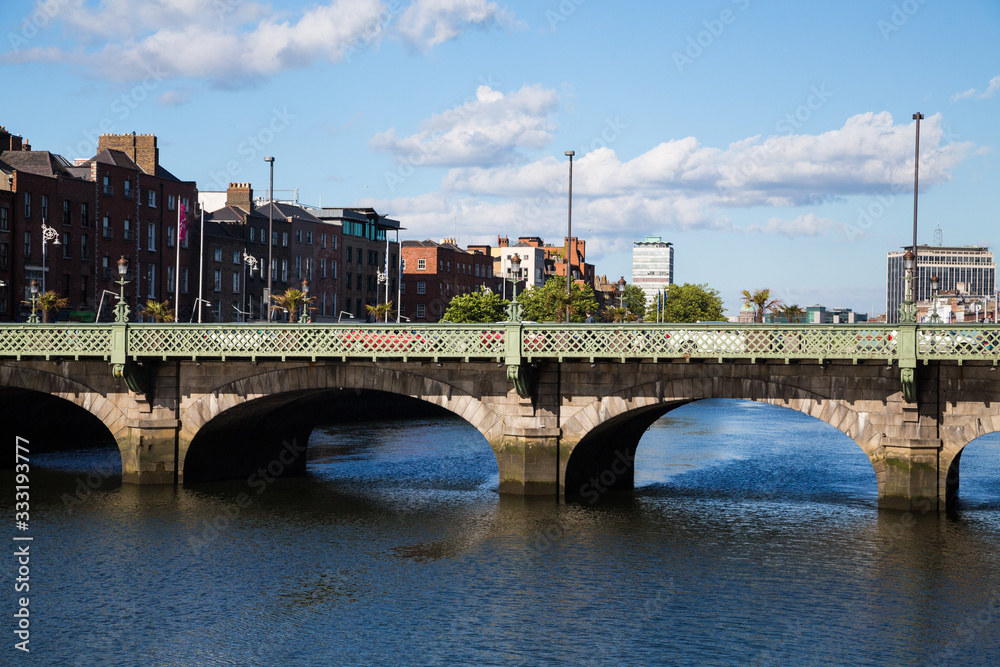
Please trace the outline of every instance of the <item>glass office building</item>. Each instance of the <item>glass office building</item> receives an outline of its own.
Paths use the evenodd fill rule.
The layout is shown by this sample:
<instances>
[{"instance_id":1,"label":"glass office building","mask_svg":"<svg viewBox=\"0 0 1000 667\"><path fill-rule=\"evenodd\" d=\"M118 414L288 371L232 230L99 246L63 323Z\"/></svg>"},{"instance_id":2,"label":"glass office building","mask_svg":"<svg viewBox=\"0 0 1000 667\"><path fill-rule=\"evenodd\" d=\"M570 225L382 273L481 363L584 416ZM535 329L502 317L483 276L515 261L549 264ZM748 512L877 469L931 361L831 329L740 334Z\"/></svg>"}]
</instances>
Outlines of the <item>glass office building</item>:
<instances>
[{"instance_id":1,"label":"glass office building","mask_svg":"<svg viewBox=\"0 0 1000 667\"><path fill-rule=\"evenodd\" d=\"M932 246L922 245L917 247L917 257L914 302L929 301L932 297L930 282L932 276L939 276L939 293L950 292L976 298L992 297L996 290L995 265L992 254L987 247L973 246ZM905 295L903 257L907 248L896 251L890 251L887 256L886 321L892 323L899 322L899 307Z\"/></svg>"},{"instance_id":2,"label":"glass office building","mask_svg":"<svg viewBox=\"0 0 1000 667\"><path fill-rule=\"evenodd\" d=\"M646 237L645 241L633 243L633 262L632 283L642 289L645 294L647 305L655 302L656 294L667 286L673 283L673 248L671 242L663 242L660 237Z\"/></svg>"}]
</instances>

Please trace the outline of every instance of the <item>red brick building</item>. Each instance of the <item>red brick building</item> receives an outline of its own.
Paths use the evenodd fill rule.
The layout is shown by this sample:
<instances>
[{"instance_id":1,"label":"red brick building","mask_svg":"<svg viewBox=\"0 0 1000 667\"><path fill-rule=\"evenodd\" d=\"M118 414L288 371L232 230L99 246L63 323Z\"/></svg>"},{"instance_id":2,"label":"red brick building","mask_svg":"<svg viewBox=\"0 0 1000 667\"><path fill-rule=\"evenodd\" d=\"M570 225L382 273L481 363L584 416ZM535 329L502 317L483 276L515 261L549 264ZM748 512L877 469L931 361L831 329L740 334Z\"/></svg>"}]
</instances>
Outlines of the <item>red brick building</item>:
<instances>
[{"instance_id":1,"label":"red brick building","mask_svg":"<svg viewBox=\"0 0 1000 667\"><path fill-rule=\"evenodd\" d=\"M464 250L456 245L452 239L446 239L441 244L430 241L402 241L403 275L400 314L415 322L439 322L453 296L470 293L484 287L497 291L500 285L499 279L494 277L494 265L492 256L479 251Z\"/></svg>"}]
</instances>

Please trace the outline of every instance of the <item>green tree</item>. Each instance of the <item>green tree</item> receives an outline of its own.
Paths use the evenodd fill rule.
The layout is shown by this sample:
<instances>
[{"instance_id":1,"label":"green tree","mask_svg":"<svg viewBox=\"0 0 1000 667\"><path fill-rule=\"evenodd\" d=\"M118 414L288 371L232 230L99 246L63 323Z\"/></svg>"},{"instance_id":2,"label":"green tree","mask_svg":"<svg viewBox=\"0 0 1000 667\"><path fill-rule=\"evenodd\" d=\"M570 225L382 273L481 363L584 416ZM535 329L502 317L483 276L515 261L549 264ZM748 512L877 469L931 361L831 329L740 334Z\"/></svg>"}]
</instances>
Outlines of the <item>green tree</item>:
<instances>
[{"instance_id":1,"label":"green tree","mask_svg":"<svg viewBox=\"0 0 1000 667\"><path fill-rule=\"evenodd\" d=\"M296 288L289 288L283 294L273 295L271 297L275 302L276 306L288 312L289 319L289 323L296 323L298 318L299 312L303 305L307 305L315 300L315 297L308 297L305 292Z\"/></svg>"},{"instance_id":2,"label":"green tree","mask_svg":"<svg viewBox=\"0 0 1000 667\"><path fill-rule=\"evenodd\" d=\"M523 319L540 322L565 322L567 301L565 277L555 276L550 278L542 287L529 289L518 295L518 300L524 307ZM592 287L573 282L569 299L570 318L572 322L584 322L588 311L598 313L598 305Z\"/></svg>"},{"instance_id":3,"label":"green tree","mask_svg":"<svg viewBox=\"0 0 1000 667\"><path fill-rule=\"evenodd\" d=\"M646 299L644 291L639 287L633 284L630 284L625 286L623 303L634 319L645 314L646 310Z\"/></svg>"},{"instance_id":4,"label":"green tree","mask_svg":"<svg viewBox=\"0 0 1000 667\"><path fill-rule=\"evenodd\" d=\"M387 323L393 312L393 304L392 300L387 302L374 305L366 305L366 310L372 315L375 322L383 321Z\"/></svg>"},{"instance_id":5,"label":"green tree","mask_svg":"<svg viewBox=\"0 0 1000 667\"><path fill-rule=\"evenodd\" d=\"M786 305L782 304L777 307L777 312L778 310L788 323L794 323L801 320L805 316L806 311L796 304L790 305Z\"/></svg>"},{"instance_id":6,"label":"green tree","mask_svg":"<svg viewBox=\"0 0 1000 667\"><path fill-rule=\"evenodd\" d=\"M487 289L483 289L479 291L453 297L441 319L456 323L489 323L507 320L507 312L506 307L509 302L501 297L502 296Z\"/></svg>"},{"instance_id":7,"label":"green tree","mask_svg":"<svg viewBox=\"0 0 1000 667\"><path fill-rule=\"evenodd\" d=\"M744 289L742 296L744 304L754 307L754 321L758 323L763 323L764 319L764 314L777 308L781 305L780 299L771 299L770 290L766 288L764 289L757 289L752 292Z\"/></svg>"},{"instance_id":8,"label":"green tree","mask_svg":"<svg viewBox=\"0 0 1000 667\"><path fill-rule=\"evenodd\" d=\"M48 323L49 319L50 313L57 313L60 309L65 308L68 304L68 299L64 297L60 297L56 291L49 290L37 297L37 309L42 311L42 323ZM24 302L30 304L31 302Z\"/></svg>"},{"instance_id":9,"label":"green tree","mask_svg":"<svg viewBox=\"0 0 1000 667\"><path fill-rule=\"evenodd\" d=\"M670 284L664 291L662 299L662 309L660 315L660 321L670 323L708 321L721 321L726 319L722 301L718 291L705 284ZM657 317L657 305L655 301L649 306L646 315L646 321L656 322Z\"/></svg>"},{"instance_id":10,"label":"green tree","mask_svg":"<svg viewBox=\"0 0 1000 667\"><path fill-rule=\"evenodd\" d=\"M629 312L626 308L614 306L605 309L603 317L604 316L605 320L616 323L632 321L637 318L633 313Z\"/></svg>"},{"instance_id":11,"label":"green tree","mask_svg":"<svg viewBox=\"0 0 1000 667\"><path fill-rule=\"evenodd\" d=\"M170 307L168 301L157 302L151 299L147 301L142 313L143 316L152 317L154 321L158 323L163 322L171 322L175 321L175 317L173 311Z\"/></svg>"}]
</instances>

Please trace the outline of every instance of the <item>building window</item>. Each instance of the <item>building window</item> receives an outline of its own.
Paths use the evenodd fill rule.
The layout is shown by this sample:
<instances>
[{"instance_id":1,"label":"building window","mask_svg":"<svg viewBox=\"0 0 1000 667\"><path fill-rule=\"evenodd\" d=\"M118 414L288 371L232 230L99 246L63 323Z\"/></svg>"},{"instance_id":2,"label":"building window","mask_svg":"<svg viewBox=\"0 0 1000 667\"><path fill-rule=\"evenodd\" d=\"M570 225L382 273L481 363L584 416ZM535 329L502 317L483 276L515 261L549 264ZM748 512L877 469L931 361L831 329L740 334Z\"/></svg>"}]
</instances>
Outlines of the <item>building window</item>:
<instances>
[{"instance_id":1,"label":"building window","mask_svg":"<svg viewBox=\"0 0 1000 667\"><path fill-rule=\"evenodd\" d=\"M239 250L233 250L233 264L239 264L241 263L241 259Z\"/></svg>"},{"instance_id":2,"label":"building window","mask_svg":"<svg viewBox=\"0 0 1000 667\"><path fill-rule=\"evenodd\" d=\"M124 180L124 196L127 200L132 198L131 183L129 179Z\"/></svg>"},{"instance_id":3,"label":"building window","mask_svg":"<svg viewBox=\"0 0 1000 667\"><path fill-rule=\"evenodd\" d=\"M238 294L240 291L240 272L234 271L232 275L233 279L233 288L232 290L234 294Z\"/></svg>"},{"instance_id":4,"label":"building window","mask_svg":"<svg viewBox=\"0 0 1000 667\"><path fill-rule=\"evenodd\" d=\"M422 271L426 270L426 260L424 259L418 259L417 262L417 269L418 271Z\"/></svg>"},{"instance_id":5,"label":"building window","mask_svg":"<svg viewBox=\"0 0 1000 667\"><path fill-rule=\"evenodd\" d=\"M43 194L41 197L41 213L43 220L47 220L49 212L48 199L47 195Z\"/></svg>"},{"instance_id":6,"label":"building window","mask_svg":"<svg viewBox=\"0 0 1000 667\"><path fill-rule=\"evenodd\" d=\"M327 237L326 233L321 233L320 238L320 244L321 248L325 249L327 246Z\"/></svg>"},{"instance_id":7,"label":"building window","mask_svg":"<svg viewBox=\"0 0 1000 667\"><path fill-rule=\"evenodd\" d=\"M283 247L287 247L289 242L289 235L287 232L283 232L282 235L282 245Z\"/></svg>"},{"instance_id":8,"label":"building window","mask_svg":"<svg viewBox=\"0 0 1000 667\"><path fill-rule=\"evenodd\" d=\"M181 267L181 294L188 294L188 267Z\"/></svg>"},{"instance_id":9,"label":"building window","mask_svg":"<svg viewBox=\"0 0 1000 667\"><path fill-rule=\"evenodd\" d=\"M9 221L9 208L5 207L0 207L0 231L9 231L10 222Z\"/></svg>"},{"instance_id":10,"label":"building window","mask_svg":"<svg viewBox=\"0 0 1000 667\"><path fill-rule=\"evenodd\" d=\"M320 277L322 278L326 278L326 260L321 258L320 261Z\"/></svg>"},{"instance_id":11,"label":"building window","mask_svg":"<svg viewBox=\"0 0 1000 667\"><path fill-rule=\"evenodd\" d=\"M305 262L306 280L313 280L312 269L313 263L311 257L307 257Z\"/></svg>"},{"instance_id":12,"label":"building window","mask_svg":"<svg viewBox=\"0 0 1000 667\"><path fill-rule=\"evenodd\" d=\"M168 223L167 228L167 238L166 243L167 247L173 248L175 245L175 231L174 225Z\"/></svg>"},{"instance_id":13,"label":"building window","mask_svg":"<svg viewBox=\"0 0 1000 667\"><path fill-rule=\"evenodd\" d=\"M156 265L151 263L148 267L148 271L147 275L148 283L147 295L151 298L156 298L155 281L155 273Z\"/></svg>"},{"instance_id":14,"label":"building window","mask_svg":"<svg viewBox=\"0 0 1000 667\"><path fill-rule=\"evenodd\" d=\"M271 240L272 247L273 246L278 246L278 232L276 231L272 231Z\"/></svg>"},{"instance_id":15,"label":"building window","mask_svg":"<svg viewBox=\"0 0 1000 667\"><path fill-rule=\"evenodd\" d=\"M302 258L299 256L295 256L295 264L296 280L302 280Z\"/></svg>"},{"instance_id":16,"label":"building window","mask_svg":"<svg viewBox=\"0 0 1000 667\"><path fill-rule=\"evenodd\" d=\"M422 295L426 293L426 283L423 281L418 281L417 284L417 293L418 295Z\"/></svg>"},{"instance_id":17,"label":"building window","mask_svg":"<svg viewBox=\"0 0 1000 667\"><path fill-rule=\"evenodd\" d=\"M302 241L302 231L301 229L297 229L296 231L295 229L295 237L296 243L301 243Z\"/></svg>"},{"instance_id":18,"label":"building window","mask_svg":"<svg viewBox=\"0 0 1000 667\"><path fill-rule=\"evenodd\" d=\"M336 280L338 273L338 264L337 260L331 260L331 277Z\"/></svg>"},{"instance_id":19,"label":"building window","mask_svg":"<svg viewBox=\"0 0 1000 667\"><path fill-rule=\"evenodd\" d=\"M102 276L103 280L107 281L111 280L111 272L109 258L106 254L102 259Z\"/></svg>"},{"instance_id":20,"label":"building window","mask_svg":"<svg viewBox=\"0 0 1000 667\"><path fill-rule=\"evenodd\" d=\"M71 258L71 238L70 233L64 232L62 235L62 254L63 258Z\"/></svg>"},{"instance_id":21,"label":"building window","mask_svg":"<svg viewBox=\"0 0 1000 667\"><path fill-rule=\"evenodd\" d=\"M70 211L71 209L71 205L69 200L63 200L63 219L62 221L64 225L71 225L71 215Z\"/></svg>"},{"instance_id":22,"label":"building window","mask_svg":"<svg viewBox=\"0 0 1000 667\"><path fill-rule=\"evenodd\" d=\"M271 281L277 280L277 274L278 260L275 258L273 258L271 264Z\"/></svg>"},{"instance_id":23,"label":"building window","mask_svg":"<svg viewBox=\"0 0 1000 667\"><path fill-rule=\"evenodd\" d=\"M131 228L131 222L129 218L126 218L124 222L124 239L127 241L133 241L133 234Z\"/></svg>"},{"instance_id":24,"label":"building window","mask_svg":"<svg viewBox=\"0 0 1000 667\"><path fill-rule=\"evenodd\" d=\"M24 218L31 218L31 193L24 193Z\"/></svg>"},{"instance_id":25,"label":"building window","mask_svg":"<svg viewBox=\"0 0 1000 667\"><path fill-rule=\"evenodd\" d=\"M221 262L222 260L222 252L221 248L215 248L214 251L214 261Z\"/></svg>"},{"instance_id":26,"label":"building window","mask_svg":"<svg viewBox=\"0 0 1000 667\"><path fill-rule=\"evenodd\" d=\"M88 203L81 203L80 211L81 215L81 227L89 227L89 207Z\"/></svg>"},{"instance_id":27,"label":"building window","mask_svg":"<svg viewBox=\"0 0 1000 667\"><path fill-rule=\"evenodd\" d=\"M168 294L173 294L174 290L174 267L168 265L166 269L167 273L167 283L166 290Z\"/></svg>"},{"instance_id":28,"label":"building window","mask_svg":"<svg viewBox=\"0 0 1000 667\"><path fill-rule=\"evenodd\" d=\"M80 239L81 259L89 259L88 234L81 234Z\"/></svg>"},{"instance_id":29,"label":"building window","mask_svg":"<svg viewBox=\"0 0 1000 667\"><path fill-rule=\"evenodd\" d=\"M176 210L176 195L168 195L168 207L167 205L168 210L172 211Z\"/></svg>"},{"instance_id":30,"label":"building window","mask_svg":"<svg viewBox=\"0 0 1000 667\"><path fill-rule=\"evenodd\" d=\"M255 228L251 227L249 227L249 241L251 242L255 242Z\"/></svg>"},{"instance_id":31,"label":"building window","mask_svg":"<svg viewBox=\"0 0 1000 667\"><path fill-rule=\"evenodd\" d=\"M9 258L8 260L9 250L9 243L3 240L0 244L0 269L7 269L9 264Z\"/></svg>"},{"instance_id":32,"label":"building window","mask_svg":"<svg viewBox=\"0 0 1000 667\"><path fill-rule=\"evenodd\" d=\"M221 292L222 288L222 273L220 269L214 269L214 277L213 286L215 292Z\"/></svg>"},{"instance_id":33,"label":"building window","mask_svg":"<svg viewBox=\"0 0 1000 667\"><path fill-rule=\"evenodd\" d=\"M113 187L110 183L109 176L105 175L103 178L103 194L108 195L113 195L114 191Z\"/></svg>"},{"instance_id":34,"label":"building window","mask_svg":"<svg viewBox=\"0 0 1000 667\"><path fill-rule=\"evenodd\" d=\"M338 239L335 235L331 235L331 246L333 250L337 250L338 246Z\"/></svg>"},{"instance_id":35,"label":"building window","mask_svg":"<svg viewBox=\"0 0 1000 667\"><path fill-rule=\"evenodd\" d=\"M406 290L405 287L406 283L405 282L401 282L400 285L400 294L405 294Z\"/></svg>"},{"instance_id":36,"label":"building window","mask_svg":"<svg viewBox=\"0 0 1000 667\"><path fill-rule=\"evenodd\" d=\"M287 282L288 278L288 260L284 259L281 262L281 282Z\"/></svg>"},{"instance_id":37,"label":"building window","mask_svg":"<svg viewBox=\"0 0 1000 667\"><path fill-rule=\"evenodd\" d=\"M157 204L156 202L157 198L156 197L156 192L151 189L147 191L148 199L148 206L152 208L156 208Z\"/></svg>"},{"instance_id":38,"label":"building window","mask_svg":"<svg viewBox=\"0 0 1000 667\"><path fill-rule=\"evenodd\" d=\"M346 263L350 264L351 262L352 264L352 249L349 245L346 248Z\"/></svg>"},{"instance_id":39,"label":"building window","mask_svg":"<svg viewBox=\"0 0 1000 667\"><path fill-rule=\"evenodd\" d=\"M31 256L31 231L24 231L24 256L29 257Z\"/></svg>"},{"instance_id":40,"label":"building window","mask_svg":"<svg viewBox=\"0 0 1000 667\"><path fill-rule=\"evenodd\" d=\"M356 249L357 253L357 262L359 265L362 264L362 248L358 248Z\"/></svg>"},{"instance_id":41,"label":"building window","mask_svg":"<svg viewBox=\"0 0 1000 667\"><path fill-rule=\"evenodd\" d=\"M423 319L425 316L425 304L417 304L416 309L416 319Z\"/></svg>"},{"instance_id":42,"label":"building window","mask_svg":"<svg viewBox=\"0 0 1000 667\"><path fill-rule=\"evenodd\" d=\"M156 239L155 224L149 222L148 229L147 249L151 251L156 251L155 243Z\"/></svg>"},{"instance_id":43,"label":"building window","mask_svg":"<svg viewBox=\"0 0 1000 667\"><path fill-rule=\"evenodd\" d=\"M313 241L313 234L311 231L307 231L305 236L306 240L306 244L312 245Z\"/></svg>"},{"instance_id":44,"label":"building window","mask_svg":"<svg viewBox=\"0 0 1000 667\"><path fill-rule=\"evenodd\" d=\"M345 285L346 289L351 289L351 280L352 274L346 272L345 277Z\"/></svg>"}]
</instances>

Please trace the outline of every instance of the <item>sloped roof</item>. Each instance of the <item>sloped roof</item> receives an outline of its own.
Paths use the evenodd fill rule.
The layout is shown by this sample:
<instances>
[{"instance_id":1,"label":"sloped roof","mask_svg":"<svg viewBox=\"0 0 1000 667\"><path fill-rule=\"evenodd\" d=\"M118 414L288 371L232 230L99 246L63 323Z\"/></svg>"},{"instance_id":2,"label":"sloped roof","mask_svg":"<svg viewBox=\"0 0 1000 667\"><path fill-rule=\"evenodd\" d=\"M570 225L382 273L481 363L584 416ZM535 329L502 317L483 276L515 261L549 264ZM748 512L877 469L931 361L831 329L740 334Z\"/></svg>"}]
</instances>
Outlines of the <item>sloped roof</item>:
<instances>
[{"instance_id":1,"label":"sloped roof","mask_svg":"<svg viewBox=\"0 0 1000 667\"><path fill-rule=\"evenodd\" d=\"M61 176L73 177L67 168L67 164L62 157L47 151L3 151L0 155L0 160L13 169L24 172L48 177Z\"/></svg>"},{"instance_id":2,"label":"sloped roof","mask_svg":"<svg viewBox=\"0 0 1000 667\"><path fill-rule=\"evenodd\" d=\"M314 215L305 209L297 205L278 202L269 202L256 208L255 213L265 218L269 217L269 209L273 206L273 215L274 219L286 219L291 217L318 223L322 221Z\"/></svg>"}]
</instances>

